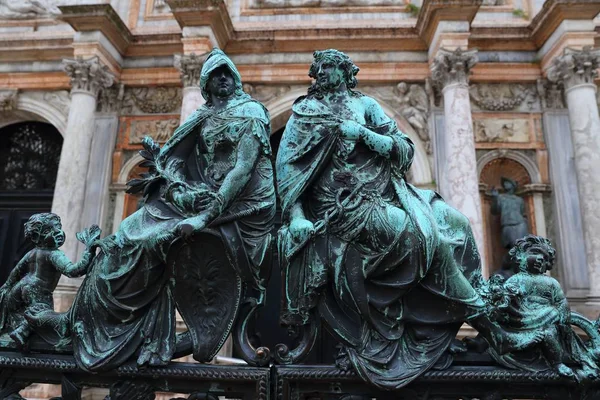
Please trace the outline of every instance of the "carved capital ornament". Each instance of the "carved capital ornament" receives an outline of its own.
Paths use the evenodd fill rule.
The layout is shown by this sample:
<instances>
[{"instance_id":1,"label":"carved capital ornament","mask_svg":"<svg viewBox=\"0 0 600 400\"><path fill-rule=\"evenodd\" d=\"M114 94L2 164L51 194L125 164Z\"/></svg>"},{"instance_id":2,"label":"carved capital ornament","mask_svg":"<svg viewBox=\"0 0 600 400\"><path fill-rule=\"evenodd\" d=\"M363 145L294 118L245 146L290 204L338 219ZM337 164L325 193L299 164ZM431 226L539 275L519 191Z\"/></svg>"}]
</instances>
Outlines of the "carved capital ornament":
<instances>
[{"instance_id":1,"label":"carved capital ornament","mask_svg":"<svg viewBox=\"0 0 600 400\"><path fill-rule=\"evenodd\" d=\"M467 85L471 71L478 61L477 50L462 50L460 47L452 51L447 49L441 48L435 56L430 68L433 83L439 88L442 89L450 85L456 84Z\"/></svg>"},{"instance_id":2,"label":"carved capital ornament","mask_svg":"<svg viewBox=\"0 0 600 400\"><path fill-rule=\"evenodd\" d=\"M89 59L85 59L79 57L76 59L67 59L63 60L63 69L69 77L73 93L78 92L84 92L90 94L95 97L97 97L101 89L110 87L113 83L115 78L113 74L109 72L108 67L100 63L98 57L93 57Z\"/></svg>"},{"instance_id":3,"label":"carved capital ornament","mask_svg":"<svg viewBox=\"0 0 600 400\"><path fill-rule=\"evenodd\" d=\"M597 69L600 63L600 49L594 49L590 46L586 46L581 50L569 48L565 49L563 55L559 56L553 60L553 63L547 71L547 76L550 81L558 84L562 84L566 90L579 85L590 84L594 84L594 79L597 75Z\"/></svg>"}]
</instances>

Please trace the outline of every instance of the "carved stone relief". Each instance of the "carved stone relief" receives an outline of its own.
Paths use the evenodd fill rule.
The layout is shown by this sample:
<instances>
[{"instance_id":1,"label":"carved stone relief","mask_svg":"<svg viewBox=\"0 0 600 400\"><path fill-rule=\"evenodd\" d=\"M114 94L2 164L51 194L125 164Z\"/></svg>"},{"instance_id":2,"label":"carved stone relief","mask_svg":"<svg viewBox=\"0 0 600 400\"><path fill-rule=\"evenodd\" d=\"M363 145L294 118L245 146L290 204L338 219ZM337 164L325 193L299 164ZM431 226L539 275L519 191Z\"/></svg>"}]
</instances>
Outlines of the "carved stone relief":
<instances>
[{"instance_id":1,"label":"carved stone relief","mask_svg":"<svg viewBox=\"0 0 600 400\"><path fill-rule=\"evenodd\" d=\"M120 84L121 85L113 85L110 87L101 89L99 92L97 107L97 111L106 113L111 112L116 112L120 110L123 101L124 93L124 85Z\"/></svg>"},{"instance_id":2,"label":"carved stone relief","mask_svg":"<svg viewBox=\"0 0 600 400\"><path fill-rule=\"evenodd\" d=\"M165 0L154 0L153 8L153 12L156 13L161 14L170 12L170 9Z\"/></svg>"},{"instance_id":3,"label":"carved stone relief","mask_svg":"<svg viewBox=\"0 0 600 400\"><path fill-rule=\"evenodd\" d=\"M470 95L473 108L488 111L510 111L533 112L540 111L537 92L534 85L514 84L478 84L470 86Z\"/></svg>"},{"instance_id":4,"label":"carved stone relief","mask_svg":"<svg viewBox=\"0 0 600 400\"><path fill-rule=\"evenodd\" d=\"M0 93L0 111L11 111L17 108L18 94L18 90L2 90Z\"/></svg>"},{"instance_id":5,"label":"carved stone relief","mask_svg":"<svg viewBox=\"0 0 600 400\"><path fill-rule=\"evenodd\" d=\"M543 109L565 109L564 93L559 83L552 82L548 80L544 79L538 79L537 84L537 89L538 93L541 103Z\"/></svg>"},{"instance_id":6,"label":"carved stone relief","mask_svg":"<svg viewBox=\"0 0 600 400\"><path fill-rule=\"evenodd\" d=\"M504 5L506 4L506 0L483 0L482 5L485 6L497 6Z\"/></svg>"},{"instance_id":7,"label":"carved stone relief","mask_svg":"<svg viewBox=\"0 0 600 400\"><path fill-rule=\"evenodd\" d=\"M122 109L122 114L154 114L179 113L182 102L182 92L181 88L169 87L153 87L149 88L129 88L125 90L124 95Z\"/></svg>"},{"instance_id":8,"label":"carved stone relief","mask_svg":"<svg viewBox=\"0 0 600 400\"><path fill-rule=\"evenodd\" d=\"M530 141L530 120L526 119L511 119L496 118L492 119L484 119L474 120L474 130L477 143L478 142L511 142L526 143Z\"/></svg>"},{"instance_id":9,"label":"carved stone relief","mask_svg":"<svg viewBox=\"0 0 600 400\"><path fill-rule=\"evenodd\" d=\"M149 136L156 141L162 143L167 141L173 134L176 129L179 125L179 118L174 119L154 120L135 120L131 122L130 144L140 144L145 136Z\"/></svg>"},{"instance_id":10,"label":"carved stone relief","mask_svg":"<svg viewBox=\"0 0 600 400\"><path fill-rule=\"evenodd\" d=\"M60 14L60 12L57 6L58 0L0 0L0 19L21 19L42 18L49 17Z\"/></svg>"},{"instance_id":11,"label":"carved stone relief","mask_svg":"<svg viewBox=\"0 0 600 400\"><path fill-rule=\"evenodd\" d=\"M64 115L67 116L69 112L70 103L71 103L70 97L70 93L65 90L60 91L46 92L45 91L42 95L43 100L50 104Z\"/></svg>"},{"instance_id":12,"label":"carved stone relief","mask_svg":"<svg viewBox=\"0 0 600 400\"><path fill-rule=\"evenodd\" d=\"M250 95L255 99L263 103L266 103L277 97L289 92L293 89L298 88L305 88L305 86L297 85L299 86L281 85L255 85L245 83L247 84L243 84L244 91Z\"/></svg>"}]
</instances>

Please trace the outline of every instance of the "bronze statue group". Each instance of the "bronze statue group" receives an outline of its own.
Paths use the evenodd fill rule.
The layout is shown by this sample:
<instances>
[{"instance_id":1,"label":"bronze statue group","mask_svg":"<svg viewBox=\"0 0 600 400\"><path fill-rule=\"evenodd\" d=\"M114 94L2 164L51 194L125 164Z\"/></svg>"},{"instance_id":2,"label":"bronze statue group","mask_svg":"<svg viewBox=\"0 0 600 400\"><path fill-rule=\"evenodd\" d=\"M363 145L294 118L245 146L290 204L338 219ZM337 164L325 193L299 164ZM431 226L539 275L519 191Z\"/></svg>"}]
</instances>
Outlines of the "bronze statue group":
<instances>
[{"instance_id":1,"label":"bronze statue group","mask_svg":"<svg viewBox=\"0 0 600 400\"><path fill-rule=\"evenodd\" d=\"M436 192L415 187L404 180L414 158L414 144L383 111L378 102L356 90L358 67L343 53L336 50L316 51L308 74L314 80L306 95L296 99L273 166L268 110L244 92L240 75L232 61L220 50L213 50L206 58L199 83L206 102L184 122L162 148L147 137L141 152L148 172L130 183L130 192L144 194L143 206L123 221L115 233L101 239L97 226L77 236L87 246L80 261L72 264L59 248L65 240L58 215L35 214L26 225L25 234L35 245L14 270L0 291L1 309L0 322L6 345L24 349L33 333L55 347L70 346L80 369L105 372L132 360L141 366L159 367L168 364L176 352L175 310L180 309L189 330L195 359L208 363L235 323L237 306L223 316L227 327L213 335L198 335L194 327L206 322L199 313L187 312L177 293L179 272L191 267L209 271L209 262L184 249L209 246L210 241L193 240L203 234L217 239L245 294L243 300L258 308L264 303L267 280L266 266L276 245L283 282L281 324L311 330L315 321L321 321L341 346L336 365L350 369L379 389L399 389L451 356L450 348L463 322L473 326L490 354L504 367L535 371L552 370L575 380L597 379L600 337L593 323L571 311L558 282L545 273L554 265L555 251L548 240L531 234L512 242L510 257L519 272L509 278L482 279L479 253L467 218L444 202ZM52 295L61 274L85 277L68 313L54 313ZM277 195L280 201L283 224L276 237L272 236ZM292 354L286 362L300 362L311 346ZM212 307L208 289L194 307ZM584 342L571 327L578 324L590 337Z\"/></svg>"}]
</instances>

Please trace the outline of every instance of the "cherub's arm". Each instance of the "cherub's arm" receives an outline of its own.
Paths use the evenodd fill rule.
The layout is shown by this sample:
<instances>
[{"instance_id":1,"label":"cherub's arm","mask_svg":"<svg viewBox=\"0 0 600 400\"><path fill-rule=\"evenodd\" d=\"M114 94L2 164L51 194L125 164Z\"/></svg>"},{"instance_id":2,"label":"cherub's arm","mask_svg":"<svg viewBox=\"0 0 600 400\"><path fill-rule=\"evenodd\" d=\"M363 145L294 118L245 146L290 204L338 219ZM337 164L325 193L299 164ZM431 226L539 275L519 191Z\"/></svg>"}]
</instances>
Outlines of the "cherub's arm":
<instances>
[{"instance_id":1,"label":"cherub's arm","mask_svg":"<svg viewBox=\"0 0 600 400\"><path fill-rule=\"evenodd\" d=\"M9 288L15 285L23 276L27 270L28 264L30 262L31 254L34 250L29 252L22 258L11 272L7 280L2 288Z\"/></svg>"},{"instance_id":2,"label":"cherub's arm","mask_svg":"<svg viewBox=\"0 0 600 400\"><path fill-rule=\"evenodd\" d=\"M56 269L64 275L70 278L80 277L86 273L89 265L92 258L92 253L87 250L83 252L82 257L78 262L74 263L70 261L63 251L57 249L53 251L50 257L50 261Z\"/></svg>"}]
</instances>

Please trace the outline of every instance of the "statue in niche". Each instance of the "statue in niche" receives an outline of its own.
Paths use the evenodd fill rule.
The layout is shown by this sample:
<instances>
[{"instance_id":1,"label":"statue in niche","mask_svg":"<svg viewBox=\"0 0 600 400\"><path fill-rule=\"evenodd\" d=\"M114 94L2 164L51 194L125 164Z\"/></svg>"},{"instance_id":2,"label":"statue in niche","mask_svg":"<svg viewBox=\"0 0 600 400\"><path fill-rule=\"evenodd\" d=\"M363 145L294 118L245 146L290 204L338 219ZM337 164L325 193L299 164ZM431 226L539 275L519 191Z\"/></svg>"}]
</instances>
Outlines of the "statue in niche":
<instances>
[{"instance_id":1,"label":"statue in niche","mask_svg":"<svg viewBox=\"0 0 600 400\"><path fill-rule=\"evenodd\" d=\"M413 127L424 144L428 154L432 153L431 143L429 133L428 123L429 103L427 94L421 86L414 84L409 86L404 82L400 82L395 89L396 97L399 104L399 109L401 113Z\"/></svg>"},{"instance_id":2,"label":"statue in niche","mask_svg":"<svg viewBox=\"0 0 600 400\"><path fill-rule=\"evenodd\" d=\"M528 226L526 218L525 203L523 199L515 194L518 186L516 181L502 176L501 181L505 193L501 194L493 187L490 194L492 197L492 204L491 211L493 215L499 215L501 222L501 238L502 246L507 249L511 249L518 239L522 238L529 233Z\"/></svg>"},{"instance_id":3,"label":"statue in niche","mask_svg":"<svg viewBox=\"0 0 600 400\"><path fill-rule=\"evenodd\" d=\"M533 371L541 371L553 369L562 376L578 380L594 379L598 377L598 350L593 350L600 336L596 326L577 314L570 311L567 300L557 280L545 274L554 266L555 251L549 240L538 236L528 235L518 240L508 254L513 263L518 266L518 273L507 279L497 276L488 282L486 299L490 305L491 312L504 330L516 332L519 339L517 348L506 347L506 354L499 354L494 348L490 348L490 354L502 365L509 368ZM589 344L585 344L572 328L571 324L581 327L593 340Z\"/></svg>"},{"instance_id":4,"label":"statue in niche","mask_svg":"<svg viewBox=\"0 0 600 400\"><path fill-rule=\"evenodd\" d=\"M53 293L62 274L71 278L84 276L94 256L93 244L100 236L100 229L95 225L77 235L78 240L87 245L81 260L73 264L59 248L64 244L65 238L59 215L49 213L42 213L31 216L25 226L25 238L31 241L36 247L25 255L11 272L6 282L0 289L0 332L7 332L18 348L25 347L29 337L34 331L50 342L57 345L66 344L69 333L67 324L62 315L54 312Z\"/></svg>"},{"instance_id":5,"label":"statue in niche","mask_svg":"<svg viewBox=\"0 0 600 400\"><path fill-rule=\"evenodd\" d=\"M141 154L145 160L141 165L150 171L129 182L129 193L143 193L144 200L139 209L121 223L117 232L98 242L99 250L76 296L70 313L73 335L73 351L79 367L91 371L111 370L133 357L139 367L167 365L181 346L190 343L195 360L209 362L224 343L233 325L241 303L250 304L253 310L264 302L268 260L271 250L271 231L275 214L275 195L269 138L269 116L267 110L243 91L240 75L234 64L222 51L215 49L208 55L201 71L200 86L206 102L179 127L162 149L149 138L144 139ZM175 339L175 306L188 326L188 333Z\"/></svg>"},{"instance_id":6,"label":"statue in niche","mask_svg":"<svg viewBox=\"0 0 600 400\"><path fill-rule=\"evenodd\" d=\"M433 191L419 189L407 183L404 177L414 158L414 144L400 131L375 100L356 91L358 68L347 55L336 50L316 51L308 74L314 81L307 94L297 100L281 141L276 164L278 193L280 197L284 221L277 240L284 283L281 323L303 330L303 337L314 338L314 320L322 320L343 347L336 362L343 369L353 368L362 378L380 388L393 389L405 386L437 363L448 365L448 349L463 322L468 322L498 348L511 344L512 336L499 331L486 314L486 304L476 289L482 284L479 253L467 218L449 206ZM309 352L311 340L300 340L301 346L291 350L281 347L275 355L285 362L296 362Z\"/></svg>"}]
</instances>

